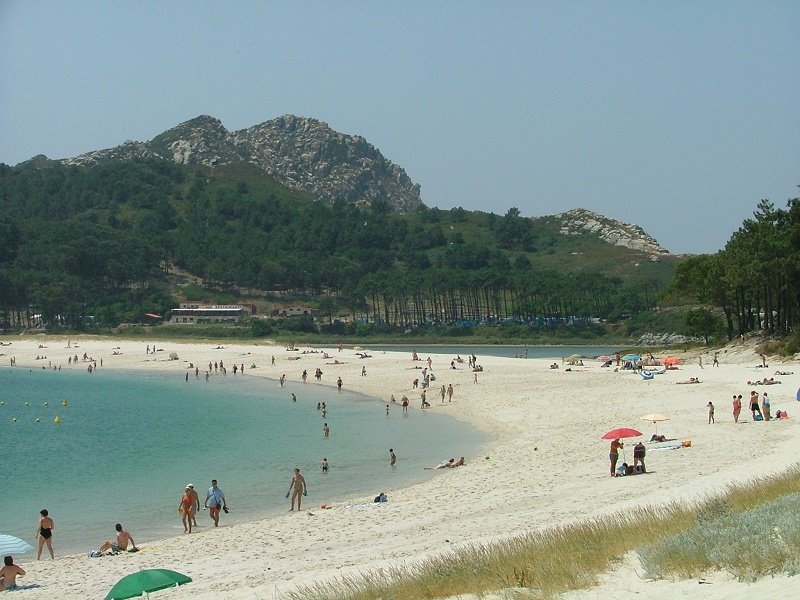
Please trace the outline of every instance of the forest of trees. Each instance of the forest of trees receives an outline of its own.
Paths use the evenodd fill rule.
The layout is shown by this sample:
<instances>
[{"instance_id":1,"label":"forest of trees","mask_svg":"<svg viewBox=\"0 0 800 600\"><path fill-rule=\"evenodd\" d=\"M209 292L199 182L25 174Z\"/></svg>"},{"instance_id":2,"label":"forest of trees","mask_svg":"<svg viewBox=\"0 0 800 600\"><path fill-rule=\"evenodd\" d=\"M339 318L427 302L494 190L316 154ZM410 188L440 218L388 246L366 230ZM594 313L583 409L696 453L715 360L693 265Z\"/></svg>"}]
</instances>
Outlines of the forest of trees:
<instances>
[{"instance_id":1,"label":"forest of trees","mask_svg":"<svg viewBox=\"0 0 800 600\"><path fill-rule=\"evenodd\" d=\"M732 236L723 250L713 255L702 255L693 257L679 265L669 291L674 300L680 299L722 311L724 332L728 339L754 331L783 336L793 332L800 316L800 197L788 200L786 209L776 209L773 203L763 199L758 205L752 219L747 219Z\"/></svg>"},{"instance_id":2,"label":"forest of trees","mask_svg":"<svg viewBox=\"0 0 800 600\"><path fill-rule=\"evenodd\" d=\"M323 322L331 322L339 315L400 328L511 320L545 328L558 324L620 319L653 308L672 279L676 263L647 266L649 274L637 277L605 272L588 259L584 270L563 270L550 256L567 255L573 242L545 223L523 218L514 207L503 216L460 209L445 211L423 207L413 214L396 214L380 201L363 208L342 201L316 202L244 167L224 168L187 167L160 160L110 162L90 169L36 161L14 167L0 165L0 327L47 325L83 329L89 322L109 326L138 320L146 313L166 314L178 301L165 276L174 265L202 278L206 287L235 294L244 289L299 294L313 298ZM797 314L798 209L796 200L783 212L763 202L754 221L747 221L719 255L695 257L680 265L670 296L724 309L731 335L763 326L774 331L789 331ZM607 252L600 241L591 255Z\"/></svg>"}]
</instances>

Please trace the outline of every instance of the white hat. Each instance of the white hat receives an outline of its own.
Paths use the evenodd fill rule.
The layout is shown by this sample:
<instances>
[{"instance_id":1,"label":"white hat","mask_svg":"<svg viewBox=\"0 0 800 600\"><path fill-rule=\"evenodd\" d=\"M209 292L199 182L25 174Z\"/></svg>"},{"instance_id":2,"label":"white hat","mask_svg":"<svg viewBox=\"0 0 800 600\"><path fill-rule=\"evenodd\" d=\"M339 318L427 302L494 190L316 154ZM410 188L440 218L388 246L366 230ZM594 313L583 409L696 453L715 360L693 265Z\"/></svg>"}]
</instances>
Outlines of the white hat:
<instances>
[{"instance_id":1,"label":"white hat","mask_svg":"<svg viewBox=\"0 0 800 600\"><path fill-rule=\"evenodd\" d=\"M194 487L192 483L188 483L186 486L186 488L192 488Z\"/></svg>"}]
</instances>

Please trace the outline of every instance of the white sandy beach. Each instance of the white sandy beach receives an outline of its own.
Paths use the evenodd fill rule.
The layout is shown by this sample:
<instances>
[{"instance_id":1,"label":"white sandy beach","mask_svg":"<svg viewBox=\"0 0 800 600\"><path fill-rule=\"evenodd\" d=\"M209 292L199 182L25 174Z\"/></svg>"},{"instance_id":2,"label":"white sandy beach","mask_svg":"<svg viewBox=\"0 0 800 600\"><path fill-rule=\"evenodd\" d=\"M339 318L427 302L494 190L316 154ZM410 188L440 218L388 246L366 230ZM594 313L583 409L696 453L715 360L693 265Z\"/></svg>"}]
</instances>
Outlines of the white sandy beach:
<instances>
[{"instance_id":1,"label":"white sandy beach","mask_svg":"<svg viewBox=\"0 0 800 600\"><path fill-rule=\"evenodd\" d=\"M441 470L431 481L406 489L387 490L390 502L373 506L371 496L360 499L364 506L347 509L343 501L327 511L319 508L331 499L308 496L302 512L245 524L206 528L193 534L154 541L139 541L142 552L95 559L80 555L37 561L29 553L16 560L29 573L18 582L42 586L18 592L23 598L102 598L122 576L144 568L169 568L193 577L193 583L158 593L157 598L277 598L299 586L390 565L402 565L473 542L484 542L566 521L624 510L636 505L694 499L735 482L784 470L800 458L800 405L794 397L800 383L800 363L768 357L769 369L755 368L761 359L745 344L721 350L719 368L711 367L711 354L704 355L702 370L695 355L677 369L644 381L636 374L601 367L598 361L584 360L585 367L549 369L550 360L497 358L476 354L483 369L476 384L465 362L450 370L451 355L430 355L438 378L428 396L432 412L445 412L487 431L493 436L484 455L467 457L467 467ZM274 354L277 366L250 371L246 375L300 380L301 370L325 369L322 385L334 385L340 375L346 388L384 399L409 395L412 410L419 410L419 391L410 388L418 374L408 353L373 353L371 358L359 359L352 348L325 350L347 364L332 366L318 354L300 354L267 344L203 343L158 342L157 360L144 352L147 342L73 337L79 349L66 349L66 338L22 336L2 339L0 366L7 368L13 355L19 368L42 368L40 344L45 344L48 360L65 369L86 369L86 362L68 368L67 356L86 353L109 369L157 369L185 373L189 361L202 365L221 359L231 363L249 351L248 361L266 367ZM800 593L800 579L783 577L742 584L723 573L704 573L704 583L648 581L632 558L593 589L566 596L573 600L644 597L718 598L793 597ZM655 426L638 418L647 413L664 413L672 419L658 424L658 432L679 441L692 440L691 448L657 451L648 443L647 476L609 478L608 442L599 438L615 427L634 427L649 440ZM787 410L791 419L753 423L746 405L750 390L769 391L773 411ZM731 395L742 394L744 404L739 425L732 423ZM455 386L453 403L441 405L437 390L442 383ZM749 386L746 381L773 375L783 383L771 386ZM716 425L707 424L707 402L716 405ZM702 384L675 385L696 376ZM398 470L403 468L402 448L398 448ZM634 440L625 444L629 461ZM419 348L420 359L429 357L423 346ZM367 365L368 377L360 376L361 366ZM168 360L170 352L177 352L180 360ZM791 375L774 375L776 370L795 372Z\"/></svg>"}]
</instances>

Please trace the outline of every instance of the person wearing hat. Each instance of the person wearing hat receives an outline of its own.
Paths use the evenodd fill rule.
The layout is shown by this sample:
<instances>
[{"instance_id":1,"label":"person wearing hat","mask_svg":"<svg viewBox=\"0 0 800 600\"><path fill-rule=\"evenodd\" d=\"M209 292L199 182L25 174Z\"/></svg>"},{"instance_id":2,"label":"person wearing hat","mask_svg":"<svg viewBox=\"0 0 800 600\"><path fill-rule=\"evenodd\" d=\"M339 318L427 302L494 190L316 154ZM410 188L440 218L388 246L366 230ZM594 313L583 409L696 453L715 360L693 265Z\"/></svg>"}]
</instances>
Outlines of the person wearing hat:
<instances>
[{"instance_id":1,"label":"person wearing hat","mask_svg":"<svg viewBox=\"0 0 800 600\"><path fill-rule=\"evenodd\" d=\"M185 533L191 533L192 531L196 502L196 498L193 498L191 484L187 484L178 506L178 511L181 517Z\"/></svg>"},{"instance_id":2,"label":"person wearing hat","mask_svg":"<svg viewBox=\"0 0 800 600\"><path fill-rule=\"evenodd\" d=\"M196 492L192 483L188 483L186 486L187 490L190 494L194 501L194 509L192 515L192 523L194 527L198 527L197 526L196 516L200 509L199 496L197 492Z\"/></svg>"}]
</instances>

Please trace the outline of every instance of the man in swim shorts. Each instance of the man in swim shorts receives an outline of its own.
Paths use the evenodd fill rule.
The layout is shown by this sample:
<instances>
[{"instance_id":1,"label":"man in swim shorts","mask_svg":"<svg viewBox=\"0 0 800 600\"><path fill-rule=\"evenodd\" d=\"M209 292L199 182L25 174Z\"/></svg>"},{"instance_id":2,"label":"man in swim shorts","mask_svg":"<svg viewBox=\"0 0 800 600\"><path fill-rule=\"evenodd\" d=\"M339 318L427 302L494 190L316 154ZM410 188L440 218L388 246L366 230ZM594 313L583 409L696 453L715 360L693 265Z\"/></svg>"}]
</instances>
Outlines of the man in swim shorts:
<instances>
[{"instance_id":1,"label":"man in swim shorts","mask_svg":"<svg viewBox=\"0 0 800 600\"><path fill-rule=\"evenodd\" d=\"M116 532L116 540L107 540L101 545L100 550L101 553L110 550L113 552L119 552L123 551L138 552L135 542L131 534L123 529L121 524L117 523L115 526ZM132 548L128 549L129 543Z\"/></svg>"},{"instance_id":2,"label":"man in swim shorts","mask_svg":"<svg viewBox=\"0 0 800 600\"><path fill-rule=\"evenodd\" d=\"M16 581L16 576L24 576L26 573L24 569L13 563L13 556L4 556L4 566L0 570L0 591L5 590L14 590L18 588Z\"/></svg>"}]
</instances>

